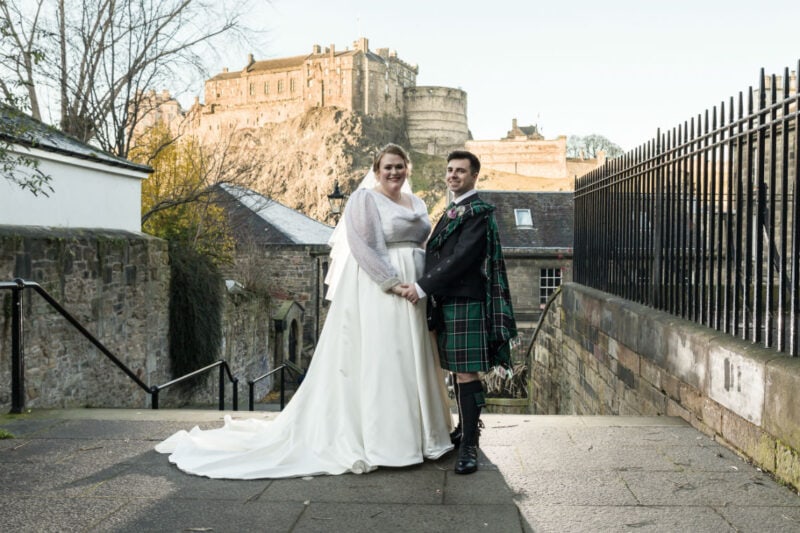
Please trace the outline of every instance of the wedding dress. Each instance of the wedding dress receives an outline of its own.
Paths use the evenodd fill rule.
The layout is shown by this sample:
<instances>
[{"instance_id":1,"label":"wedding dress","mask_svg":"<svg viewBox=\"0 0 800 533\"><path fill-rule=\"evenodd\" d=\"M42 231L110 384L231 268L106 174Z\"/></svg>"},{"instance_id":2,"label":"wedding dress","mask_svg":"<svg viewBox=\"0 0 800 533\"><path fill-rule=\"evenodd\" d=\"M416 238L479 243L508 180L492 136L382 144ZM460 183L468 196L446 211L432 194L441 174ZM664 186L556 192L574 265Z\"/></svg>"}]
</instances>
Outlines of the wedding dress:
<instances>
[{"instance_id":1,"label":"wedding dress","mask_svg":"<svg viewBox=\"0 0 800 533\"><path fill-rule=\"evenodd\" d=\"M372 189L361 189L352 194L345 213L350 251L341 255L335 294L305 379L285 409L272 421L253 419L235 420L226 415L224 426L219 429L180 431L158 445L155 450L170 454L169 460L188 473L215 478L246 479L291 477L324 474L366 473L380 466L402 467L442 456L453 448L448 435L453 426L446 402L443 377L426 324L424 300L415 305L383 289L393 276L410 283L421 276L425 260L421 246L431 229L424 203L412 194L413 210L406 209Z\"/></svg>"}]
</instances>

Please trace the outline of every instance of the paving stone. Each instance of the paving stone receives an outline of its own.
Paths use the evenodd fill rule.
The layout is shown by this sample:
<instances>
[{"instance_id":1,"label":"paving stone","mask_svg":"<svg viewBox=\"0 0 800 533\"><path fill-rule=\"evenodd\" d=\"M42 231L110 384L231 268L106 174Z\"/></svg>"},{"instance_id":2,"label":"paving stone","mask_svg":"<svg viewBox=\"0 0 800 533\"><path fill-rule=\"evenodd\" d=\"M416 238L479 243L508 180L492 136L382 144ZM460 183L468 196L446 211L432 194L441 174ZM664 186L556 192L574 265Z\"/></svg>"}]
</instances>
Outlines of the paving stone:
<instances>
[{"instance_id":1,"label":"paving stone","mask_svg":"<svg viewBox=\"0 0 800 533\"><path fill-rule=\"evenodd\" d=\"M687 472L673 473L651 472L620 472L626 483L642 505L722 506L735 505L743 506L800 505L797 495L781 487L765 474L758 472L754 471L718 472Z\"/></svg>"},{"instance_id":2,"label":"paving stone","mask_svg":"<svg viewBox=\"0 0 800 533\"><path fill-rule=\"evenodd\" d=\"M177 531L189 531L223 533L227 532L236 533L251 531L256 532L284 532L293 531L293 525L306 509L302 503L292 502L244 502L193 500L154 499L134 501L95 524L91 531L127 533Z\"/></svg>"},{"instance_id":3,"label":"paving stone","mask_svg":"<svg viewBox=\"0 0 800 533\"><path fill-rule=\"evenodd\" d=\"M600 532L607 533L636 531L640 532L667 533L665 532L722 533L737 531L728 524L725 519L709 507L657 507L635 506L602 506L544 505L533 502L519 502L518 504L525 518L530 531L538 533L587 532Z\"/></svg>"},{"instance_id":4,"label":"paving stone","mask_svg":"<svg viewBox=\"0 0 800 533\"><path fill-rule=\"evenodd\" d=\"M519 512L516 506L511 503L492 505L417 505L413 506L397 504L369 504L347 503L341 504L323 503L310 506L307 512L303 514L292 530L293 533L302 533L344 531L355 533L394 532L459 533L496 532L511 533L523 531Z\"/></svg>"},{"instance_id":5,"label":"paving stone","mask_svg":"<svg viewBox=\"0 0 800 533\"><path fill-rule=\"evenodd\" d=\"M0 515L2 519L2 530L17 533L29 533L83 531L90 530L92 525L102 520L106 517L116 512L125 505L125 501L92 498L36 497L17 497L13 498L2 497L0 501Z\"/></svg>"},{"instance_id":6,"label":"paving stone","mask_svg":"<svg viewBox=\"0 0 800 533\"><path fill-rule=\"evenodd\" d=\"M726 519L737 531L790 532L800 532L800 506L749 506L745 507L733 506L716 508L718 513Z\"/></svg>"},{"instance_id":7,"label":"paving stone","mask_svg":"<svg viewBox=\"0 0 800 533\"><path fill-rule=\"evenodd\" d=\"M320 476L309 479L251 480L214 480L183 473L152 447L179 429L220 427L224 415L270 419L275 413L222 413L218 411L55 410L0 420L0 428L16 427L19 438L0 441L0 513L4 517L3 530L16 531L435 531L449 532L646 531L682 531L723 533L729 531L800 531L800 498L681 420L664 417L569 417L518 415L482 415L486 428L481 438L480 469L476 474L461 477L453 472L456 453L406 468L381 468L367 475Z\"/></svg>"},{"instance_id":8,"label":"paving stone","mask_svg":"<svg viewBox=\"0 0 800 533\"><path fill-rule=\"evenodd\" d=\"M351 502L430 504L438 504L442 502L445 477L445 472L416 467L394 469L382 468L365 475L346 474L338 476L319 476L311 478L274 479L259 499L269 501Z\"/></svg>"}]
</instances>

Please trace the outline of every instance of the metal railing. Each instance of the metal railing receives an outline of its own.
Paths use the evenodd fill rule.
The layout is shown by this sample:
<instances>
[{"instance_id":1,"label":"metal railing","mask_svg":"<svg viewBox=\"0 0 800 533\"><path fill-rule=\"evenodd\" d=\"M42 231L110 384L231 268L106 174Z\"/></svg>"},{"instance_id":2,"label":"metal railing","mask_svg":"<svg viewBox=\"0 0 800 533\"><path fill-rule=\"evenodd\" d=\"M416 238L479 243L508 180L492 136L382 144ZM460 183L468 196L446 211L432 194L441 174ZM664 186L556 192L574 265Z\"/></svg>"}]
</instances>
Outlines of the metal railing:
<instances>
[{"instance_id":1,"label":"metal railing","mask_svg":"<svg viewBox=\"0 0 800 533\"><path fill-rule=\"evenodd\" d=\"M782 78L761 74L759 88L733 98L665 133L659 131L653 140L576 180L575 211L574 280L779 351L796 357L800 349L800 188L798 168L800 149L798 96L800 88L796 72L786 69Z\"/></svg>"},{"instance_id":2,"label":"metal railing","mask_svg":"<svg viewBox=\"0 0 800 533\"><path fill-rule=\"evenodd\" d=\"M276 373L280 372L280 410L283 410L285 406L285 374L286 370L294 372L298 377L304 375L302 369L290 361L285 359L282 365L266 373L251 380L248 380L249 396L249 410L254 412L255 398L255 384L260 381L269 377Z\"/></svg>"},{"instance_id":3,"label":"metal railing","mask_svg":"<svg viewBox=\"0 0 800 533\"><path fill-rule=\"evenodd\" d=\"M172 380L164 384L151 387L151 399L152 409L158 409L159 392L171 386L185 381L205 373L217 367L220 367L219 378L218 406L221 411L225 409L225 376L226 373L232 384L232 407L234 411L238 411L238 384L239 380L233 375L227 362L223 360L219 361L180 377Z\"/></svg>"},{"instance_id":4,"label":"metal railing","mask_svg":"<svg viewBox=\"0 0 800 533\"><path fill-rule=\"evenodd\" d=\"M11 290L12 294L11 324L12 334L12 364L11 381L12 403L10 412L16 414L22 413L25 406L23 327L23 290L33 289L53 308L142 389L151 396L151 409L158 409L159 391L220 366L219 389L219 409L224 411L224 377L226 372L233 385L233 410L238 410L238 378L234 377L227 363L222 360L161 385L149 386L145 383L67 311L43 288L37 283L16 278L13 282L0 282L0 290Z\"/></svg>"}]
</instances>

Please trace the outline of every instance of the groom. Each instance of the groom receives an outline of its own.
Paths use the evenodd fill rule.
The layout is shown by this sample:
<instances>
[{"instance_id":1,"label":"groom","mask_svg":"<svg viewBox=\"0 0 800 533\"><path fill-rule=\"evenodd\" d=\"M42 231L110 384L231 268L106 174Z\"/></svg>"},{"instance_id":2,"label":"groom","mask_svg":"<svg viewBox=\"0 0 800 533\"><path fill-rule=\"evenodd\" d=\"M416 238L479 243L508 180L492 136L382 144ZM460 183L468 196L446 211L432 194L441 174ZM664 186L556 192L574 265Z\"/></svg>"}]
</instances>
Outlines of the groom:
<instances>
[{"instance_id":1,"label":"groom","mask_svg":"<svg viewBox=\"0 0 800 533\"><path fill-rule=\"evenodd\" d=\"M426 247L425 274L415 285L409 285L403 295L413 301L428 295L428 328L436 331L441 367L455 374L455 387L460 423L450 437L460 447L455 467L456 474L470 474L478 469L478 428L481 409L485 404L483 387L478 372L485 372L496 365L509 366L509 341L516 333L506 273L493 206L480 199L475 188L480 168L480 160L472 152L458 150L449 154L446 175L447 185L454 198L434 228Z\"/></svg>"}]
</instances>

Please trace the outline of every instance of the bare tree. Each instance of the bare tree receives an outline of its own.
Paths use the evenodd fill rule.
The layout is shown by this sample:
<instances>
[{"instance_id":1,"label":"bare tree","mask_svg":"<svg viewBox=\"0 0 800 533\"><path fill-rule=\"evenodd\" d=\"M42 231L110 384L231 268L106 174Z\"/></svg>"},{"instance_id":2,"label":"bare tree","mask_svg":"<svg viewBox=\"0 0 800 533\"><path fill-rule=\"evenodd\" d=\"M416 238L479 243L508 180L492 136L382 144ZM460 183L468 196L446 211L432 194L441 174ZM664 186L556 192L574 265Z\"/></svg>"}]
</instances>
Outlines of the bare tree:
<instances>
[{"instance_id":1,"label":"bare tree","mask_svg":"<svg viewBox=\"0 0 800 533\"><path fill-rule=\"evenodd\" d=\"M622 148L605 137L597 134L591 134L586 136L579 136L573 135L568 138L567 143L567 156L574 158L596 158L600 150L604 151L607 158L615 158L623 153Z\"/></svg>"},{"instance_id":2,"label":"bare tree","mask_svg":"<svg viewBox=\"0 0 800 533\"><path fill-rule=\"evenodd\" d=\"M246 30L241 17L252 6L252 0L0 0L0 81L0 88L5 93L25 96L33 117L41 120L43 94L57 101L59 127L65 132L85 142L92 141L106 151L126 158L131 147L130 132L148 110L141 106L140 97L150 88L173 85L176 72L203 69L202 54L208 52L217 38L241 38Z\"/></svg>"}]
</instances>

